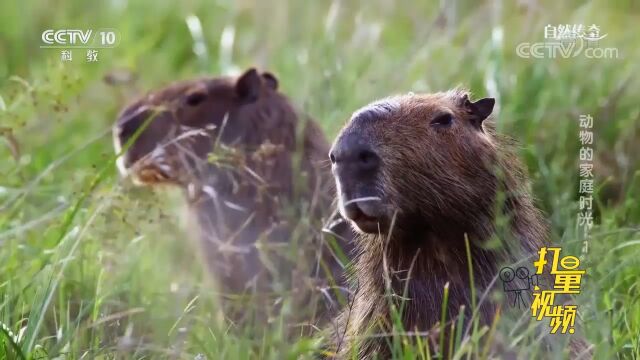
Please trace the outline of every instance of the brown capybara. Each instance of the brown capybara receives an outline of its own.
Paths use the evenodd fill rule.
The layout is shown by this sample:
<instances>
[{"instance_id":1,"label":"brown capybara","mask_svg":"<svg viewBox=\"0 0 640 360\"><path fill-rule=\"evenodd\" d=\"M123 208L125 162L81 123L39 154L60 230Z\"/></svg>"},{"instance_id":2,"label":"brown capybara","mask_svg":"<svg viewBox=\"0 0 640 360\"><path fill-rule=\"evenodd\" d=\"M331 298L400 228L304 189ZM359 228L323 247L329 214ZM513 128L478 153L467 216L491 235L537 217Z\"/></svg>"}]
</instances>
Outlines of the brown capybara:
<instances>
[{"instance_id":1,"label":"brown capybara","mask_svg":"<svg viewBox=\"0 0 640 360\"><path fill-rule=\"evenodd\" d=\"M183 189L206 262L212 274L225 292L240 293L250 290L268 290L274 272L281 270L287 276L303 266L308 267L305 280L325 279L318 282L305 282L315 286L327 285L329 276L341 280L342 266L326 243L333 240L316 233L303 234L310 239L303 244L289 244L294 229L302 218L330 220L333 181L326 161L329 145L316 123L298 113L285 95L278 91L278 81L274 75L250 69L238 77L217 77L178 82L148 94L126 107L117 120L113 130L116 153L123 153L117 160L119 170L139 184L150 185L172 184ZM342 231L339 226L333 232L348 238L352 234L346 223ZM338 244L347 247L348 243L338 236ZM280 255L287 252L291 261L287 262Z\"/></svg>"},{"instance_id":2,"label":"brown capybara","mask_svg":"<svg viewBox=\"0 0 640 360\"><path fill-rule=\"evenodd\" d=\"M464 304L466 320L471 318L473 304L465 238L468 237L479 320L481 324L491 324L498 306L480 295L493 286L501 265L523 260L533 263L533 255L543 244L547 235L546 223L529 195L527 177L513 151L513 141L495 132L489 118L494 106L494 99L487 98L472 102L464 89L440 93L391 97L370 104L356 111L335 140L330 153L340 212L359 234L355 242L354 276L357 286L350 303L337 319L333 330L332 351L340 358L389 358L391 353L390 347L401 343L392 334L411 332L435 333L434 327L441 320L444 288L449 287L446 308L447 330ZM499 240L501 245L485 246L490 239ZM505 227L497 226L500 218L507 219Z\"/></svg>"}]
</instances>

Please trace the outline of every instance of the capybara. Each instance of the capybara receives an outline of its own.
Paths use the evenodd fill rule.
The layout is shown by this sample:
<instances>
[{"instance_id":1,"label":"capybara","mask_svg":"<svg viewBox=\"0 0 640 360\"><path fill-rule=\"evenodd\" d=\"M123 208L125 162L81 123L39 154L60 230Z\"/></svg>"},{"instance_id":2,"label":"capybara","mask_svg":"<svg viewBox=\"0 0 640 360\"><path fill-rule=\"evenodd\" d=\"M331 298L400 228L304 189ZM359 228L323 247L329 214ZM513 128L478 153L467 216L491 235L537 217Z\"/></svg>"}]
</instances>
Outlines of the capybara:
<instances>
[{"instance_id":1,"label":"capybara","mask_svg":"<svg viewBox=\"0 0 640 360\"><path fill-rule=\"evenodd\" d=\"M492 286L502 264L530 259L546 241L547 225L529 193L526 173L515 155L513 141L496 132L490 118L495 102L491 97L472 102L467 91L453 90L441 93L400 95L374 102L356 111L337 137L330 152L340 211L359 234L355 242L354 276L357 287L349 304L337 319L332 337L333 351L341 358L389 358L393 333L430 332L441 319L444 289L448 286L447 319L446 329L459 314L461 306L465 306L465 319L470 319L472 312L472 284L475 288L479 323L491 325L498 305L487 299L480 300L480 295ZM473 285L469 273L468 252L472 261ZM491 238L499 241L499 245L485 246ZM498 227L498 219L506 219L506 226ZM470 245L467 253L465 237Z\"/></svg>"},{"instance_id":2,"label":"capybara","mask_svg":"<svg viewBox=\"0 0 640 360\"><path fill-rule=\"evenodd\" d=\"M120 171L139 184L154 186L168 184L182 188L186 196L194 230L198 232L205 260L212 274L225 292L240 293L249 290L268 290L272 273L278 268L288 275L306 263L308 279L325 279L318 283L311 282L312 286L328 286L326 271L339 282L342 277L342 266L327 244L331 239L320 236L320 225L315 233L303 234L308 240L303 244L287 245L301 217L330 220L333 182L326 157L330 147L317 123L297 111L285 95L278 91L278 79L268 72L260 73L252 68L237 77L215 77L178 82L149 93L126 107L119 116L113 130L116 153L123 152L117 161ZM342 230L339 225L332 231L338 235L338 244L347 247L352 233L345 222ZM279 258L278 252L297 251L301 254L292 254L296 266Z\"/></svg>"}]
</instances>

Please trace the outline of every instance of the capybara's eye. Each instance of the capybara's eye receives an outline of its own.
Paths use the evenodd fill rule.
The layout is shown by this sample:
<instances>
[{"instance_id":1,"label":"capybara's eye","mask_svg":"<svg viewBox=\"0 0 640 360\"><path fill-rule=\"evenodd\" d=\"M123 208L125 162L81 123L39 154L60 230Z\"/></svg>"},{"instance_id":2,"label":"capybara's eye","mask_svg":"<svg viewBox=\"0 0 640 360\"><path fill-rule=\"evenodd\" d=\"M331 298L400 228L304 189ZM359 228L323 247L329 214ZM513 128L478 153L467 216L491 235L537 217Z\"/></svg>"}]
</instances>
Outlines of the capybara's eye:
<instances>
[{"instance_id":1,"label":"capybara's eye","mask_svg":"<svg viewBox=\"0 0 640 360\"><path fill-rule=\"evenodd\" d=\"M377 158L377 156L374 152L370 151L361 151L359 155L358 156L358 160L363 164L369 164L375 162Z\"/></svg>"},{"instance_id":2,"label":"capybara's eye","mask_svg":"<svg viewBox=\"0 0 640 360\"><path fill-rule=\"evenodd\" d=\"M453 118L451 114L447 113L443 114L441 114L436 116L431 122L431 125L436 126L446 127L451 125L453 121Z\"/></svg>"},{"instance_id":3,"label":"capybara's eye","mask_svg":"<svg viewBox=\"0 0 640 360\"><path fill-rule=\"evenodd\" d=\"M190 106L195 106L199 104L206 99L207 94L203 92L195 92L188 94L185 100L186 104Z\"/></svg>"}]
</instances>

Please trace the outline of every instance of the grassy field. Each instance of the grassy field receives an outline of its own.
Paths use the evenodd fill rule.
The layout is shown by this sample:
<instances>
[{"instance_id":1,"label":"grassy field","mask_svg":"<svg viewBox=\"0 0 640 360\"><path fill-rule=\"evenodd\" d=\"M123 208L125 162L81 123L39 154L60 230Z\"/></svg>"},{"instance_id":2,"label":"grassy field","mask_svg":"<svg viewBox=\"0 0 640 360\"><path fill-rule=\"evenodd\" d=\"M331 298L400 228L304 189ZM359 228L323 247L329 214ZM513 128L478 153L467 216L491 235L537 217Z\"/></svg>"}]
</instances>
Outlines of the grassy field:
<instances>
[{"instance_id":1,"label":"grassy field","mask_svg":"<svg viewBox=\"0 0 640 360\"><path fill-rule=\"evenodd\" d=\"M129 97L171 81L206 74L229 74L254 65L275 72L283 90L299 107L317 119L332 138L353 110L377 98L399 92L430 92L465 85L479 95L498 99L497 128L520 141L520 154L529 169L537 202L551 222L551 240L570 253L579 254L584 239L577 226L579 179L579 115L590 114L594 117L595 220L583 266L589 272L577 301L588 340L595 345L597 359L639 359L640 355L640 102L638 27L640 4L633 1L450 1L432 2L378 0L332 1L139 1L115 0L101 2L69 1L2 1L0 7L0 247L0 358L89 359L133 358L212 359L289 359L314 357L321 341L318 335L291 338L283 315L274 317L266 327L235 326L223 320L202 266L194 261L194 248L181 224L178 196L154 194L119 181L115 170L110 127ZM606 36L598 46L618 49L618 58L520 58L515 50L521 42L543 42L546 24L597 24ZM41 32L47 29L94 29L115 28L122 37L116 48L99 50L97 62L86 62L84 49L73 50L73 61L62 63L60 49L41 49ZM518 317L518 309L505 309L505 321L497 329L525 358L536 355L537 343L510 336L508 316ZM456 350L456 358L467 358L487 341L475 337ZM396 357L409 359L429 356L414 345L405 345ZM110 85L104 79L119 74L135 78L131 81Z\"/></svg>"}]
</instances>

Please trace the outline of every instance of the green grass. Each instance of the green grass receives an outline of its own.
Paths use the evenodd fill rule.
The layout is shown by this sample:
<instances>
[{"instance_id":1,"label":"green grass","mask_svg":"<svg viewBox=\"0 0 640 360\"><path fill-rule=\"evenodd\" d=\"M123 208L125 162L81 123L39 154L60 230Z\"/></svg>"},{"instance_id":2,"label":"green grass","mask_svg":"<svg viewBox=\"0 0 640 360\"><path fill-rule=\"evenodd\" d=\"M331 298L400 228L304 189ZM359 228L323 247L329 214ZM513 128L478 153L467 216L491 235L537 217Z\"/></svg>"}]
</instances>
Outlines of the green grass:
<instances>
[{"instance_id":1,"label":"green grass","mask_svg":"<svg viewBox=\"0 0 640 360\"><path fill-rule=\"evenodd\" d=\"M117 179L109 129L127 97L168 82L204 74L224 74L256 65L276 73L283 89L299 107L319 121L332 137L355 109L376 98L407 91L427 92L465 85L477 94L495 96L499 103L498 128L521 141L520 154L530 172L534 194L551 223L552 240L571 253L579 254L582 240L575 223L578 211L578 115L591 113L595 119L596 224L591 233L590 250L583 265L589 273L577 301L588 340L596 345L598 359L640 359L640 121L637 24L640 19L640 7L632 1L538 2L528 8L506 1L477 1L431 2L378 0L340 1L137 1L116 0L102 3L71 1L5 1L0 4L0 224L0 353L7 358L195 358L199 353L210 359L274 359L312 357L321 342L319 335L290 336L287 305L264 327L234 326L224 320L202 268L193 261L194 246L181 226L176 197L131 188ZM514 51L519 42L542 42L545 24L597 24L607 36L599 45L618 48L619 59L522 59ZM122 36L118 48L99 50L99 63L86 63L83 50L74 50L72 63L61 63L59 50L39 49L42 30L116 28ZM530 336L514 337L509 326L519 311L505 307L493 338L508 339L525 359L540 350ZM490 329L480 328L469 338L455 340L456 358L482 353ZM407 338L393 346L397 359L428 358L425 341ZM102 78L117 69L126 69L138 78L132 85L108 86ZM186 19L191 15L203 25L203 37L191 36ZM205 50L196 55L194 44Z\"/></svg>"}]
</instances>

